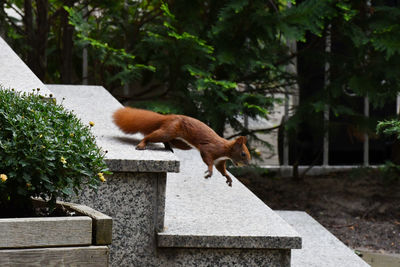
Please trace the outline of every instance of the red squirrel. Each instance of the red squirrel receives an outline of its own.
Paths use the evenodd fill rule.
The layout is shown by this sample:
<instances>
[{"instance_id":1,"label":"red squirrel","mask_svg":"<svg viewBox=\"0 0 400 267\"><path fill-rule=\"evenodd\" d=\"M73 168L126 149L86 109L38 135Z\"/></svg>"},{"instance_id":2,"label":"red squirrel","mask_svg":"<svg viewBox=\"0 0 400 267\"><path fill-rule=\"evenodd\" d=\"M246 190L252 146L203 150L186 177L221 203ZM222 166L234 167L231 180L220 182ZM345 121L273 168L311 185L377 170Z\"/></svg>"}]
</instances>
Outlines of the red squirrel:
<instances>
[{"instance_id":1,"label":"red squirrel","mask_svg":"<svg viewBox=\"0 0 400 267\"><path fill-rule=\"evenodd\" d=\"M213 165L215 165L217 170L226 178L226 183L232 187L232 180L226 171L226 160L231 159L235 165L241 165L248 164L250 160L250 154L246 145L246 137L242 136L234 140L227 140L221 137L207 125L200 121L188 116L171 114L169 115L164 115L154 112L146 110L127 107L117 110L113 115L114 123L124 132L130 134L139 132L145 136L135 148L141 150L146 148L147 143L163 142L166 148L172 151L171 146L180 149L187 150L195 148L199 151L204 162L209 167L205 173L205 178L211 177L213 172Z\"/></svg>"}]
</instances>

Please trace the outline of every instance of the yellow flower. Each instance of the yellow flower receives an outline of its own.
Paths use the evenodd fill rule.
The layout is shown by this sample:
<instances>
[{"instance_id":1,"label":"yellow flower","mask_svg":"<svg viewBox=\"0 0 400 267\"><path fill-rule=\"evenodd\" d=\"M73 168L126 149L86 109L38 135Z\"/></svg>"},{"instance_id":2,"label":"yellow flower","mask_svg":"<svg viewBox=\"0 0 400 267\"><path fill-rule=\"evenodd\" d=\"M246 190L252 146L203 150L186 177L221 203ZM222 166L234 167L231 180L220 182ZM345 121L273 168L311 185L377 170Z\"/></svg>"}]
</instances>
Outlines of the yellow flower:
<instances>
[{"instance_id":1,"label":"yellow flower","mask_svg":"<svg viewBox=\"0 0 400 267\"><path fill-rule=\"evenodd\" d=\"M254 151L257 156L261 156L261 151L260 150L256 148Z\"/></svg>"},{"instance_id":2,"label":"yellow flower","mask_svg":"<svg viewBox=\"0 0 400 267\"><path fill-rule=\"evenodd\" d=\"M74 137L74 133L70 133L70 137Z\"/></svg>"},{"instance_id":3,"label":"yellow flower","mask_svg":"<svg viewBox=\"0 0 400 267\"><path fill-rule=\"evenodd\" d=\"M98 174L99 178L102 182L106 182L106 180L103 174L104 173L98 173L97 176Z\"/></svg>"},{"instance_id":4,"label":"yellow flower","mask_svg":"<svg viewBox=\"0 0 400 267\"><path fill-rule=\"evenodd\" d=\"M90 121L89 124L92 128L94 125L95 125L93 121Z\"/></svg>"},{"instance_id":5,"label":"yellow flower","mask_svg":"<svg viewBox=\"0 0 400 267\"><path fill-rule=\"evenodd\" d=\"M39 138L42 138L44 136L41 134L40 133Z\"/></svg>"},{"instance_id":6,"label":"yellow flower","mask_svg":"<svg viewBox=\"0 0 400 267\"><path fill-rule=\"evenodd\" d=\"M66 164L67 163L66 159L62 156L61 157L60 162L64 164Z\"/></svg>"},{"instance_id":7,"label":"yellow flower","mask_svg":"<svg viewBox=\"0 0 400 267\"><path fill-rule=\"evenodd\" d=\"M4 182L8 179L7 175L3 174L0 174L0 178L2 182Z\"/></svg>"}]
</instances>

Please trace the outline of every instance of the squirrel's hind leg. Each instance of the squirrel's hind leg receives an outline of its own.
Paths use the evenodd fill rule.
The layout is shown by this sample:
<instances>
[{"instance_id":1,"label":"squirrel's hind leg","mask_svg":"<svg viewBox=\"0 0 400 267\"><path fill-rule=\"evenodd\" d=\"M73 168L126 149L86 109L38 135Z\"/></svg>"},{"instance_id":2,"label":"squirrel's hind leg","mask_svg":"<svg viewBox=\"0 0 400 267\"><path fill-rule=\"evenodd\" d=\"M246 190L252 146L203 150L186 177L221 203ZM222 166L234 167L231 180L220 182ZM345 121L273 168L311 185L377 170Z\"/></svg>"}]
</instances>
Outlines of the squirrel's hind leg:
<instances>
[{"instance_id":1,"label":"squirrel's hind leg","mask_svg":"<svg viewBox=\"0 0 400 267\"><path fill-rule=\"evenodd\" d=\"M171 151L173 154L174 152L170 144L170 142L163 142L165 149Z\"/></svg>"},{"instance_id":2,"label":"squirrel's hind leg","mask_svg":"<svg viewBox=\"0 0 400 267\"><path fill-rule=\"evenodd\" d=\"M166 134L164 130L160 129L158 129L149 134L144 137L136 147L137 150L144 150L149 142L151 143L155 143L160 142L164 143L164 144L175 138L168 135Z\"/></svg>"},{"instance_id":3,"label":"squirrel's hind leg","mask_svg":"<svg viewBox=\"0 0 400 267\"><path fill-rule=\"evenodd\" d=\"M207 179L208 178L212 176L213 172L213 161L212 159L208 154L204 153L201 152L201 156L204 162L208 167L208 168L205 173L206 175L203 177Z\"/></svg>"},{"instance_id":4,"label":"squirrel's hind leg","mask_svg":"<svg viewBox=\"0 0 400 267\"><path fill-rule=\"evenodd\" d=\"M169 143L172 147L177 148L183 150L188 150L192 149L192 147L183 141L182 141L178 139L174 139L169 142Z\"/></svg>"}]
</instances>

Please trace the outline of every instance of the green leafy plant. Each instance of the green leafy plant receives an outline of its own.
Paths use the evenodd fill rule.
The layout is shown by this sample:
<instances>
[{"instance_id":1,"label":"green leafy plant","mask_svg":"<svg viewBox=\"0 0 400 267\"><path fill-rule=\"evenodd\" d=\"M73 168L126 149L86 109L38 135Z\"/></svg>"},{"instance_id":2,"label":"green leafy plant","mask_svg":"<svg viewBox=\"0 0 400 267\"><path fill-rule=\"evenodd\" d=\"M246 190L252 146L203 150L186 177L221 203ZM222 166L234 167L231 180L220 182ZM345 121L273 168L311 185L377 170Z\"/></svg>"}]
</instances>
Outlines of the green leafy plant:
<instances>
[{"instance_id":1,"label":"green leafy plant","mask_svg":"<svg viewBox=\"0 0 400 267\"><path fill-rule=\"evenodd\" d=\"M113 45L101 40L90 37L90 29L95 28L96 26L96 21L93 17L89 17L88 20L85 20L83 12L79 12L75 9L64 6L64 8L69 15L69 22L75 29L78 40L77 42L82 48L85 46L90 46L97 59L100 60L102 67L114 70L112 71L105 71L107 78L106 78L109 83L116 82L117 86L120 86L132 81L141 77L141 72L144 70L155 72L155 67L148 65L140 64L136 62L136 56L131 53L129 53L123 48L114 48Z\"/></svg>"},{"instance_id":2,"label":"green leafy plant","mask_svg":"<svg viewBox=\"0 0 400 267\"><path fill-rule=\"evenodd\" d=\"M390 120L386 120L378 122L377 127L377 133L379 134L383 134L389 136L395 136L399 141L400 139L400 121L396 119L392 119ZM383 176L389 181L396 181L400 180L400 165L398 160L399 156L395 156L394 162L390 161L385 162L385 163L381 168L382 173L383 171Z\"/></svg>"},{"instance_id":3,"label":"green leafy plant","mask_svg":"<svg viewBox=\"0 0 400 267\"><path fill-rule=\"evenodd\" d=\"M13 215L20 216L29 216L32 212L31 197L39 197L47 201L51 211L55 206L57 197L67 197L79 191L84 186L95 188L104 180L104 174L109 173L104 160L104 153L97 147L94 135L90 132L93 122L86 126L71 112L66 110L52 98L46 99L35 93L26 94L0 88L0 217Z\"/></svg>"},{"instance_id":4,"label":"green leafy plant","mask_svg":"<svg viewBox=\"0 0 400 267\"><path fill-rule=\"evenodd\" d=\"M380 121L377 126L377 132L378 134L393 135L397 137L397 139L400 139L400 121L398 120L383 120L385 121Z\"/></svg>"}]
</instances>

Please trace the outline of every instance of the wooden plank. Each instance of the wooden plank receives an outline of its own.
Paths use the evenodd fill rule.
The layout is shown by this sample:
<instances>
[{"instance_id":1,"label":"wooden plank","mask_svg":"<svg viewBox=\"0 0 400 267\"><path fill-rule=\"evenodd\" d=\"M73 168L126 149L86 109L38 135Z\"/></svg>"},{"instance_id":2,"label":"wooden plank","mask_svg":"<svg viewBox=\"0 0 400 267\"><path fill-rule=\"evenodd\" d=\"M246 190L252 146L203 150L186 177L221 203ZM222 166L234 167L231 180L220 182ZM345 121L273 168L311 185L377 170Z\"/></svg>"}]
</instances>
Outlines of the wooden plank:
<instances>
[{"instance_id":1,"label":"wooden plank","mask_svg":"<svg viewBox=\"0 0 400 267\"><path fill-rule=\"evenodd\" d=\"M92 226L92 234L93 232L92 240L92 244L99 245L107 245L111 244L112 240L112 217L106 215L85 205L78 204L60 201L57 201L57 205L63 206L65 208L69 210L74 211L78 214L88 216L93 219ZM36 198L32 199L35 206L42 206L46 203L42 199Z\"/></svg>"},{"instance_id":2,"label":"wooden plank","mask_svg":"<svg viewBox=\"0 0 400 267\"><path fill-rule=\"evenodd\" d=\"M75 216L73 217L49 217L27 218L0 219L0 248L11 248L34 247L69 246L74 245L90 245L92 240L92 218L85 216Z\"/></svg>"},{"instance_id":3,"label":"wooden plank","mask_svg":"<svg viewBox=\"0 0 400 267\"><path fill-rule=\"evenodd\" d=\"M93 244L100 245L106 245L111 244L112 238L112 218L106 215L87 206L78 204L62 202L60 201L57 203L64 206L69 209L74 210L83 215L90 216L93 220Z\"/></svg>"},{"instance_id":4,"label":"wooden plank","mask_svg":"<svg viewBox=\"0 0 400 267\"><path fill-rule=\"evenodd\" d=\"M44 266L48 267L55 266L72 266L97 267L108 266L109 262L109 249L105 246L89 246L87 247L75 247L53 248L22 249L8 249L0 250L0 266L5 267L9 266L16 267L35 266L39 267Z\"/></svg>"}]
</instances>

